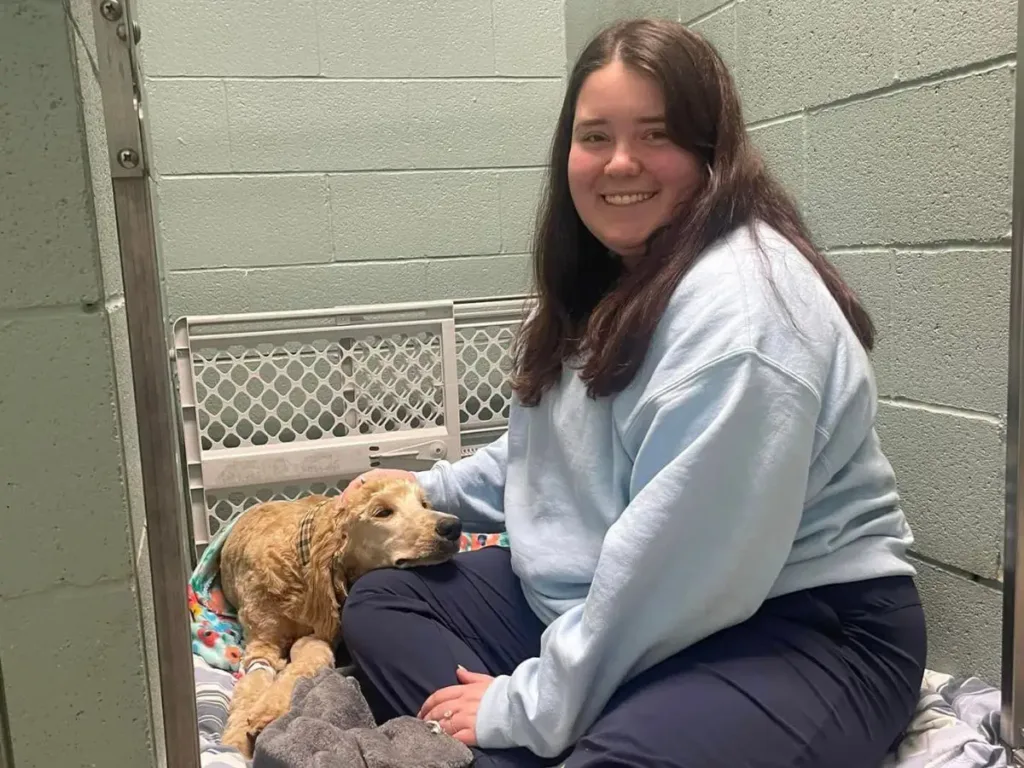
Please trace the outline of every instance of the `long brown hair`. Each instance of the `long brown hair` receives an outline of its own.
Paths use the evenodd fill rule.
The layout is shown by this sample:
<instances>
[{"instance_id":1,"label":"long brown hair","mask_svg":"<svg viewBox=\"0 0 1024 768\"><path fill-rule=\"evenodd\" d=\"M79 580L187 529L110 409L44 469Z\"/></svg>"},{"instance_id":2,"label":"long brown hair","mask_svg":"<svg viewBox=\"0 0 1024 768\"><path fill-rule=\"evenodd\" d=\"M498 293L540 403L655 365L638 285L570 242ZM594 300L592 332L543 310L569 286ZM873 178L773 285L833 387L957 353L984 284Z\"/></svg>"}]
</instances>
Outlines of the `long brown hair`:
<instances>
[{"instance_id":1,"label":"long brown hair","mask_svg":"<svg viewBox=\"0 0 1024 768\"><path fill-rule=\"evenodd\" d=\"M763 221L788 239L814 266L865 348L873 347L874 330L870 317L833 265L816 249L793 200L769 174L745 130L739 98L729 72L712 45L677 22L641 18L617 23L600 32L581 53L570 75L550 152L547 186L539 210L533 246L536 310L516 335L512 385L523 405L536 405L545 391L559 381L564 363L574 358L581 362L580 374L591 397L611 396L628 385L643 362L652 334L679 282L706 248L738 227ZM655 80L665 99L667 132L671 140L706 164L711 172L674 220L651 235L646 254L629 270L584 226L570 197L567 170L577 98L587 76L616 59Z\"/></svg>"}]
</instances>

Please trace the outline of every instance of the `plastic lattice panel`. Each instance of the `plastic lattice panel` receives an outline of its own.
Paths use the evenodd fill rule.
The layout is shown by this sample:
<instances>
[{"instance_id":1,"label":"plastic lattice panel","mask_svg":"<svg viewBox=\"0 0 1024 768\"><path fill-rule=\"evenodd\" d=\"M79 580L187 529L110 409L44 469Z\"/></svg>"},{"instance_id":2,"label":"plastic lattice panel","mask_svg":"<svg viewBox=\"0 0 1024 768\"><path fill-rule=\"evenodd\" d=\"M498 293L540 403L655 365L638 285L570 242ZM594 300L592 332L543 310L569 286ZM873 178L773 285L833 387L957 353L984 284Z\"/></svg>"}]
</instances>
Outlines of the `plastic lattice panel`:
<instances>
[{"instance_id":1,"label":"plastic lattice panel","mask_svg":"<svg viewBox=\"0 0 1024 768\"><path fill-rule=\"evenodd\" d=\"M325 330L320 338L194 349L192 357L202 450L250 446L444 426L443 380L440 337L432 333L393 332L386 335L347 336Z\"/></svg>"},{"instance_id":2,"label":"plastic lattice panel","mask_svg":"<svg viewBox=\"0 0 1024 768\"><path fill-rule=\"evenodd\" d=\"M295 485L265 487L251 490L230 492L222 494L207 494L206 499L208 514L209 536L214 536L222 526L244 510L258 503L269 501L294 500L309 494L322 494L333 496L340 494L347 482L339 480L332 484L316 483L301 486Z\"/></svg>"},{"instance_id":3,"label":"plastic lattice panel","mask_svg":"<svg viewBox=\"0 0 1024 768\"><path fill-rule=\"evenodd\" d=\"M460 423L461 427L492 426L496 422L504 422L508 420L512 397L509 375L511 367L511 347L518 324L510 322L505 324L470 325L456 329L456 337L460 406Z\"/></svg>"}]
</instances>

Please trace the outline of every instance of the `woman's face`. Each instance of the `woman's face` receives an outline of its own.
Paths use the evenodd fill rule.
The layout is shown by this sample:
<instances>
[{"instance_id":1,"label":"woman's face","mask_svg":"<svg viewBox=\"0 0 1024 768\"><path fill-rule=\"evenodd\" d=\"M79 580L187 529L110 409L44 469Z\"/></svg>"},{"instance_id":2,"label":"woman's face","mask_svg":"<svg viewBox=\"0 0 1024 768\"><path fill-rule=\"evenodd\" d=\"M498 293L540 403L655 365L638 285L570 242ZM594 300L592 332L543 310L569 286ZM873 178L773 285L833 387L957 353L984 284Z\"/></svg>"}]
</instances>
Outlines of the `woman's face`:
<instances>
[{"instance_id":1,"label":"woman's face","mask_svg":"<svg viewBox=\"0 0 1024 768\"><path fill-rule=\"evenodd\" d=\"M577 101L568 164L568 181L575 208L587 228L608 248L622 257L627 264L644 253L646 242L652 232L669 221L679 205L690 198L702 179L703 165L695 156L671 142L666 134L664 97L653 80L616 60L590 75L584 82Z\"/></svg>"}]
</instances>

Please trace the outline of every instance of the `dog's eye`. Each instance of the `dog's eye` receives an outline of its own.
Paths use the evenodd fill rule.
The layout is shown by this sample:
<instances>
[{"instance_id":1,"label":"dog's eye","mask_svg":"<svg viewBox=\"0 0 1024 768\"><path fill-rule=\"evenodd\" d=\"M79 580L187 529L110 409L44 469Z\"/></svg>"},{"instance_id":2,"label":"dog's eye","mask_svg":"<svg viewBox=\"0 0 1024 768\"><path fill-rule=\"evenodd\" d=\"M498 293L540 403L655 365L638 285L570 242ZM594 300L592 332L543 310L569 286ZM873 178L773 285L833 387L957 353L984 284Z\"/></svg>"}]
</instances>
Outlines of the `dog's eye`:
<instances>
[{"instance_id":1,"label":"dog's eye","mask_svg":"<svg viewBox=\"0 0 1024 768\"><path fill-rule=\"evenodd\" d=\"M391 507L383 506L384 507L379 507L374 511L373 516L377 518L386 518L391 516L394 511Z\"/></svg>"}]
</instances>

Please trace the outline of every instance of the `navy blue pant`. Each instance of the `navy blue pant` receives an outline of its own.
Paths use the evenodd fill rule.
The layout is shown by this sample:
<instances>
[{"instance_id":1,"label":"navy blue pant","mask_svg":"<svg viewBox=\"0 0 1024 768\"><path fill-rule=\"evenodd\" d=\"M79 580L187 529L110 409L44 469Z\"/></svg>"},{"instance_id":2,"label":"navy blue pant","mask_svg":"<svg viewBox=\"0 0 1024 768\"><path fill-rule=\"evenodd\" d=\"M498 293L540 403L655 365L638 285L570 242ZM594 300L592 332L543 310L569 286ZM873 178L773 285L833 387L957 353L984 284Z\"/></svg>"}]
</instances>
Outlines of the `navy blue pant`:
<instances>
[{"instance_id":1,"label":"navy blue pant","mask_svg":"<svg viewBox=\"0 0 1024 768\"><path fill-rule=\"evenodd\" d=\"M478 768L532 768L564 762L566 768L601 766L672 768L875 768L909 722L917 701L927 652L924 619L917 590L910 577L894 577L812 589L767 601L752 619L716 634L647 670L621 687L580 742L558 761L542 760L526 750L476 750ZM505 549L489 548L457 556L452 563L411 570L380 570L358 579L344 607L343 636L364 692L379 722L398 715L415 715L426 698L437 689L456 684L456 665L496 675L510 673L520 662L538 654L543 625L527 605Z\"/></svg>"}]
</instances>

